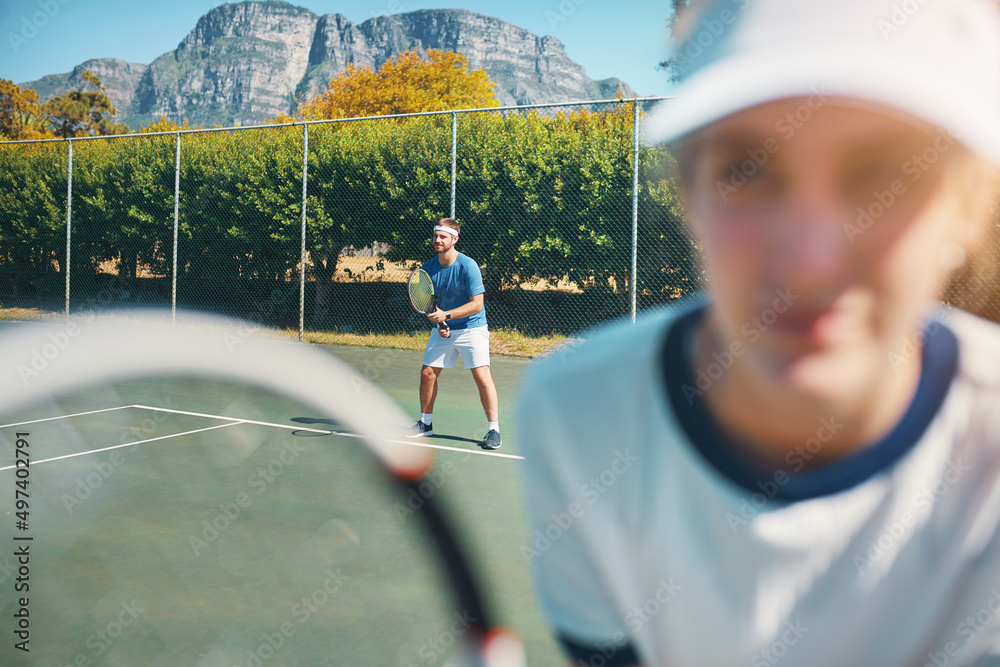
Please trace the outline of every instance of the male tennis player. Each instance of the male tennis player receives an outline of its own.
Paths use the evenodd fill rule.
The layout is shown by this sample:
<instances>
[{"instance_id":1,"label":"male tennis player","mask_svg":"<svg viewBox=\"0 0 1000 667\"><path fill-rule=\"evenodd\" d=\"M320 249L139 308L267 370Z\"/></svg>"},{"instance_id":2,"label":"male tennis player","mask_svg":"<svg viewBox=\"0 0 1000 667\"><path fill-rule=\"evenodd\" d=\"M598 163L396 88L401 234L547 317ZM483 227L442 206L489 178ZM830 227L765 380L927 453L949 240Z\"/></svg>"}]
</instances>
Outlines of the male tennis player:
<instances>
[{"instance_id":1,"label":"male tennis player","mask_svg":"<svg viewBox=\"0 0 1000 667\"><path fill-rule=\"evenodd\" d=\"M997 667L1000 663L1000 326L939 303L960 296L974 274L996 260L998 168L1000 161L1000 6L991 0L710 0L693 2L678 22L683 77L673 99L646 121L650 141L671 143L689 229L697 239L707 283L704 296L611 328L530 371L517 405L531 538L522 551L532 566L543 612L578 665L635 665L682 667ZM998 297L996 280L973 297Z\"/></svg>"},{"instance_id":2,"label":"male tennis player","mask_svg":"<svg viewBox=\"0 0 1000 667\"><path fill-rule=\"evenodd\" d=\"M420 385L421 418L407 436L433 435L432 414L437 391L438 376L443 368L453 368L460 354L465 367L471 369L487 419L487 433L479 444L483 449L492 450L499 448L502 443L499 424L499 408L496 390L490 371L489 334L484 306L485 289L481 272L476 262L456 249L460 233L460 223L451 218L443 218L434 226L432 240L437 256L423 264L422 269L430 275L438 302L437 310L426 315L432 324L437 325L443 322L447 329L433 328L424 354Z\"/></svg>"}]
</instances>

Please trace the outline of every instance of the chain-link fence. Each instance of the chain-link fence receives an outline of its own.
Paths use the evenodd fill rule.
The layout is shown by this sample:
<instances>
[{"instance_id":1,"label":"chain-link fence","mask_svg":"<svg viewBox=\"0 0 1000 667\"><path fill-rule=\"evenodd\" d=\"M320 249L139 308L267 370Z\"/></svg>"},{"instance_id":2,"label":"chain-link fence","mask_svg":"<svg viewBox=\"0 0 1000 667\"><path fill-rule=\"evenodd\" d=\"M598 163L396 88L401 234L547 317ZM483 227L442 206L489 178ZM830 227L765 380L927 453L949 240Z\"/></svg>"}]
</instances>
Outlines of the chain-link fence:
<instances>
[{"instance_id":1,"label":"chain-link fence","mask_svg":"<svg viewBox=\"0 0 1000 667\"><path fill-rule=\"evenodd\" d=\"M495 108L377 118L0 144L0 319L121 313L145 307L208 311L237 316L305 339L377 346L408 346L405 339L429 332L428 320L409 309L404 284L410 271L434 255L430 243L431 225L441 217L456 217L463 225L458 248L481 264L486 284L487 317L493 332L514 341L496 351L532 354L600 322L668 304L698 287L697 248L684 233L680 207L671 184L668 151L641 143L641 120L662 97L559 105ZM948 301L1000 322L998 225L981 251L963 265L945 296ZM755 165L732 165L734 179Z\"/></svg>"},{"instance_id":2,"label":"chain-link fence","mask_svg":"<svg viewBox=\"0 0 1000 667\"><path fill-rule=\"evenodd\" d=\"M641 120L658 98L565 105L503 108L246 128L203 130L0 145L0 306L19 317L156 307L211 311L241 317L306 337L319 332L379 338L428 330L428 321L410 310L404 293L408 272L431 257L430 226L441 217L455 217L464 225L458 248L483 266L490 328L529 337L567 337L600 322L664 304L696 288L693 245L682 232L679 208L669 184L668 152L641 144Z\"/></svg>"}]
</instances>

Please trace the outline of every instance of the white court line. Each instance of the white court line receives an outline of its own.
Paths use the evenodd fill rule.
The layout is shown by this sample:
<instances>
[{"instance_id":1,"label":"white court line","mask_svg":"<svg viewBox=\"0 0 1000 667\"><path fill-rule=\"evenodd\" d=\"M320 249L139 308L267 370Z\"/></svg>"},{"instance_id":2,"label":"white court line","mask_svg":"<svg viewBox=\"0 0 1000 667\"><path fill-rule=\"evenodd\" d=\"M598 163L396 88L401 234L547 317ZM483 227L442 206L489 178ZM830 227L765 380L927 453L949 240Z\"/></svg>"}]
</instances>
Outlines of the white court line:
<instances>
[{"instance_id":1,"label":"white court line","mask_svg":"<svg viewBox=\"0 0 1000 667\"><path fill-rule=\"evenodd\" d=\"M330 429L312 429L303 427L273 423L247 419L235 418L219 415L148 406L137 404L129 407L194 416L226 420L235 422L260 425L286 429L291 430L299 430L325 434L332 434L336 433Z\"/></svg>"},{"instance_id":2,"label":"white court line","mask_svg":"<svg viewBox=\"0 0 1000 667\"><path fill-rule=\"evenodd\" d=\"M228 423L214 426L180 433L156 437L138 441L86 451L35 461L31 461L30 465L33 467L38 464L102 452L151 442L176 437L238 425L241 421L235 421ZM16 465L0 467L0 471L15 469Z\"/></svg>"},{"instance_id":3,"label":"white court line","mask_svg":"<svg viewBox=\"0 0 1000 667\"><path fill-rule=\"evenodd\" d=\"M392 442L404 445L437 449L486 456L519 460L524 460L523 456L505 454L491 451L483 451L440 445L413 440L405 441L397 441ZM358 437L347 433L339 433L339 435Z\"/></svg>"},{"instance_id":4,"label":"white court line","mask_svg":"<svg viewBox=\"0 0 1000 667\"><path fill-rule=\"evenodd\" d=\"M243 423L260 425L292 430L296 430L358 438L362 437L355 434L327 429L314 429L303 427L245 419L239 419L218 415L147 406L137 404L130 407L187 415L228 420ZM523 456L504 454L495 452L474 450L440 445L412 440L396 440L391 442L407 446L413 446L460 452L478 455L519 460L524 460Z\"/></svg>"},{"instance_id":5,"label":"white court line","mask_svg":"<svg viewBox=\"0 0 1000 667\"><path fill-rule=\"evenodd\" d=\"M72 414L34 420L15 423L0 425L0 428L5 428L24 425L80 416L119 410L127 408L138 407L133 405L127 405L125 406L121 406L90 411Z\"/></svg>"}]
</instances>

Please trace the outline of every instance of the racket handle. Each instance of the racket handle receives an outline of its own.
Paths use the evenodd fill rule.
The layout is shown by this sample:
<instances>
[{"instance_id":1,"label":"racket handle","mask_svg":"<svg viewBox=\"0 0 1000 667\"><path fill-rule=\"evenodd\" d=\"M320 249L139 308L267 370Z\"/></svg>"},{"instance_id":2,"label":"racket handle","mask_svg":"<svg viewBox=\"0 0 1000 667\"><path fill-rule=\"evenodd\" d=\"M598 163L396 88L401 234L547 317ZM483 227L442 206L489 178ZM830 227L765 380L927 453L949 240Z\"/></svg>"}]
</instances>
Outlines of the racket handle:
<instances>
[{"instance_id":1,"label":"racket handle","mask_svg":"<svg viewBox=\"0 0 1000 667\"><path fill-rule=\"evenodd\" d=\"M437 328L442 332L449 330L450 327L445 320L437 324ZM436 297L432 304L432 310L436 310L440 308L437 302Z\"/></svg>"}]
</instances>

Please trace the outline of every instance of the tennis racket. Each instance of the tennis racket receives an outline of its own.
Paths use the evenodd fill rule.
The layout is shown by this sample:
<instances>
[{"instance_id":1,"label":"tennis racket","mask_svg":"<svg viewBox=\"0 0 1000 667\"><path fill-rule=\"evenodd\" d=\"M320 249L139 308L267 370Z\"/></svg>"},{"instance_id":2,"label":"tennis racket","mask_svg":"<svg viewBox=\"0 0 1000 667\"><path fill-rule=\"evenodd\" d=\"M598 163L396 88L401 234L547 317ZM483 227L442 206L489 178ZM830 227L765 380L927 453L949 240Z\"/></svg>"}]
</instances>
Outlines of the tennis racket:
<instances>
[{"instance_id":1,"label":"tennis racket","mask_svg":"<svg viewBox=\"0 0 1000 667\"><path fill-rule=\"evenodd\" d=\"M0 328L0 489L4 494L0 539L9 545L0 611L23 636L0 645L0 665L67 664L364 665L391 667L415 665L524 666L523 651L512 633L498 628L442 501L441 468L433 468L433 450L411 445L399 437L410 419L363 374L316 347L280 339L245 324L217 318L170 321L169 312L158 320L144 314L139 324L50 322ZM14 594L17 547L26 552L22 575L31 588ZM13 646L30 634L29 654Z\"/></svg>"},{"instance_id":2,"label":"tennis racket","mask_svg":"<svg viewBox=\"0 0 1000 667\"><path fill-rule=\"evenodd\" d=\"M416 312L426 315L435 311L438 307L432 280L428 273L422 269L418 268L411 273L407 282L408 295L411 306ZM440 331L444 332L450 328L444 321L436 325Z\"/></svg>"}]
</instances>

